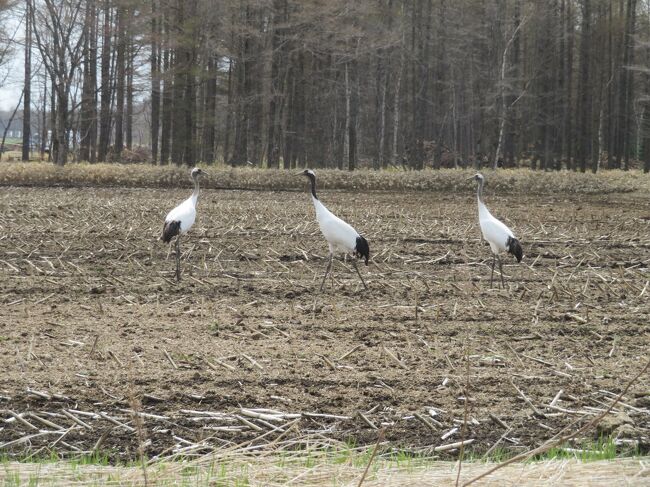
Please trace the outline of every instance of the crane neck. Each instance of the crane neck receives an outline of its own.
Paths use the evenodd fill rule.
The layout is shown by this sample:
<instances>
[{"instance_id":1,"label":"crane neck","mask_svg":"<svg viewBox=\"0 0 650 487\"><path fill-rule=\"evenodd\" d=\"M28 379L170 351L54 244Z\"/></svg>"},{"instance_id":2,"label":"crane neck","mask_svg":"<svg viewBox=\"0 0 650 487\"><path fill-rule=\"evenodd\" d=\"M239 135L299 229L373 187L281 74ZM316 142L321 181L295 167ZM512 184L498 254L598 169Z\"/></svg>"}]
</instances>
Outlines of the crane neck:
<instances>
[{"instance_id":1,"label":"crane neck","mask_svg":"<svg viewBox=\"0 0 650 487\"><path fill-rule=\"evenodd\" d=\"M198 200L200 189L199 184L199 180L198 176L193 178L194 184L194 190L191 197L194 204L195 205L196 205Z\"/></svg>"},{"instance_id":2,"label":"crane neck","mask_svg":"<svg viewBox=\"0 0 650 487\"><path fill-rule=\"evenodd\" d=\"M316 200L318 200L318 196L316 194L316 179L314 175L312 174L307 174L310 180L311 192L312 197Z\"/></svg>"},{"instance_id":3,"label":"crane neck","mask_svg":"<svg viewBox=\"0 0 650 487\"><path fill-rule=\"evenodd\" d=\"M490 213L485 204L483 200L483 192L484 180L479 180L479 184L477 189L478 211L480 219L486 218L490 216Z\"/></svg>"},{"instance_id":4,"label":"crane neck","mask_svg":"<svg viewBox=\"0 0 650 487\"><path fill-rule=\"evenodd\" d=\"M477 191L477 197L479 204L480 205L484 205L483 196L483 191L484 181L483 179L479 179L479 181Z\"/></svg>"}]
</instances>

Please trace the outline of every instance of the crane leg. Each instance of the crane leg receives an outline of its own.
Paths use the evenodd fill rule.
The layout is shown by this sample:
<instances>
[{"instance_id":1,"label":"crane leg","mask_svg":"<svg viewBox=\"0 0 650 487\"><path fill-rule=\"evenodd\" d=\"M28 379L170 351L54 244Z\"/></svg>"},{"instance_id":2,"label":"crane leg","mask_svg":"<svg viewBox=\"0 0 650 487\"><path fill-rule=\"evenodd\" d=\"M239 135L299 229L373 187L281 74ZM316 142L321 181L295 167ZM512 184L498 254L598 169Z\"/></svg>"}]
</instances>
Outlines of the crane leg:
<instances>
[{"instance_id":1,"label":"crane leg","mask_svg":"<svg viewBox=\"0 0 650 487\"><path fill-rule=\"evenodd\" d=\"M498 258L499 266L499 270L501 277L501 283L503 288L505 288L505 283L503 274L502 263L502 262L499 256Z\"/></svg>"},{"instance_id":2,"label":"crane leg","mask_svg":"<svg viewBox=\"0 0 650 487\"><path fill-rule=\"evenodd\" d=\"M364 287L367 291L368 288L358 268L357 264L356 259L352 258L352 262L355 269L364 286Z\"/></svg>"},{"instance_id":3,"label":"crane leg","mask_svg":"<svg viewBox=\"0 0 650 487\"><path fill-rule=\"evenodd\" d=\"M493 258L491 270L490 287L491 288L493 284L493 277L495 265L496 256L497 255L493 254Z\"/></svg>"},{"instance_id":4,"label":"crane leg","mask_svg":"<svg viewBox=\"0 0 650 487\"><path fill-rule=\"evenodd\" d=\"M180 234L176 239L175 245L176 263L176 278L177 282L179 282L181 278L180 271Z\"/></svg>"},{"instance_id":5,"label":"crane leg","mask_svg":"<svg viewBox=\"0 0 650 487\"><path fill-rule=\"evenodd\" d=\"M329 261L324 275L321 283L320 290L321 292L323 289L323 287L326 279L331 269L333 260L333 253L329 253Z\"/></svg>"}]
</instances>

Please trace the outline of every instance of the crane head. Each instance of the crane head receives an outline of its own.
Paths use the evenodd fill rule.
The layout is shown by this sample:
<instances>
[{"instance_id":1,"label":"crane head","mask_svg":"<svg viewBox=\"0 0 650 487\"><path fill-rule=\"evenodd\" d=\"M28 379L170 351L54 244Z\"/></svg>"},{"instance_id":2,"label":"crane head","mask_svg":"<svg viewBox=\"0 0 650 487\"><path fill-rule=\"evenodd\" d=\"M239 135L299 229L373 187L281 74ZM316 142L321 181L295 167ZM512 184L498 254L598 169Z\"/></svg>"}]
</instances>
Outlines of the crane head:
<instances>
[{"instance_id":1,"label":"crane head","mask_svg":"<svg viewBox=\"0 0 650 487\"><path fill-rule=\"evenodd\" d=\"M314 198L318 199L318 198L316 194L316 177L314 171L310 169L306 169L303 171L294 174L296 175L302 175L307 177L310 181L311 189L311 193Z\"/></svg>"},{"instance_id":2,"label":"crane head","mask_svg":"<svg viewBox=\"0 0 650 487\"><path fill-rule=\"evenodd\" d=\"M473 176L472 176L466 180L475 180L479 182L484 181L485 178L484 177L481 173L477 173Z\"/></svg>"},{"instance_id":3,"label":"crane head","mask_svg":"<svg viewBox=\"0 0 650 487\"><path fill-rule=\"evenodd\" d=\"M315 174L313 170L309 169L306 169L304 170L294 174L297 175L302 175L310 178L314 178L315 180Z\"/></svg>"},{"instance_id":4,"label":"crane head","mask_svg":"<svg viewBox=\"0 0 650 487\"><path fill-rule=\"evenodd\" d=\"M198 177L198 176L207 175L207 173L200 168L196 167L191 170L191 178L194 179Z\"/></svg>"}]
</instances>

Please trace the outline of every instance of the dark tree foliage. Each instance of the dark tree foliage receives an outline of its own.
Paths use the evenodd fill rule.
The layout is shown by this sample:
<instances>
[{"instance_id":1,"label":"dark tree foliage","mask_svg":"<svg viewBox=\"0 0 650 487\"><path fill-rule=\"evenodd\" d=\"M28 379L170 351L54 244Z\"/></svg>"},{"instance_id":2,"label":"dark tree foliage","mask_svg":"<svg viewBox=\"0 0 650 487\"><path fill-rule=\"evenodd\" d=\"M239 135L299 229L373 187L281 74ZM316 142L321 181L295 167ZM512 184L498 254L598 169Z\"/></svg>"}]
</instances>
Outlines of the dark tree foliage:
<instances>
[{"instance_id":1,"label":"dark tree foliage","mask_svg":"<svg viewBox=\"0 0 650 487\"><path fill-rule=\"evenodd\" d=\"M194 164L198 162L288 168L306 165L346 169L400 167L407 169L479 166L585 170L643 167L650 171L650 79L650 14L646 3L635 0L363 0L244 0L216 2L207 0L25 0L32 7L26 36L33 32L33 60L26 56L26 100L32 87L45 102L43 120L50 120L47 144L62 164L70 157L103 161L131 160L136 152L153 163ZM42 72L29 74L29 66Z\"/></svg>"}]
</instances>

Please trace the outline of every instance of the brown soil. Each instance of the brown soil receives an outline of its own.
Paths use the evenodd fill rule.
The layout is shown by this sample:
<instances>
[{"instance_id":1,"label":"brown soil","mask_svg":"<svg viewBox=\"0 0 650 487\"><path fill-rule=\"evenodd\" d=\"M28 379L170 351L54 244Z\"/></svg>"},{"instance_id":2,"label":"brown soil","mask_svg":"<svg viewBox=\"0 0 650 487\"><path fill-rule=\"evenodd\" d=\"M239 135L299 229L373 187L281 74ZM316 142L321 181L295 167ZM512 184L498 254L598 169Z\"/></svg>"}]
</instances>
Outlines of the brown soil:
<instances>
[{"instance_id":1,"label":"brown soil","mask_svg":"<svg viewBox=\"0 0 650 487\"><path fill-rule=\"evenodd\" d=\"M322 192L322 201L363 233L371 244L372 262L359 268L370 287L365 291L349 263L336 262L325 293L318 292L327 252L306 193L209 191L202 195L197 223L183 243L182 283L173 282L174 261L158 238L166 210L186 196L184 191L121 189L51 189L3 188L0 205L0 448L14 455L47 447L63 452L102 450L122 459L135 456L138 435L105 417L135 428L131 408L164 418L144 417L145 452L150 456L182 448L205 439L205 447L232 445L268 432L270 422L247 417L251 426L236 418L243 408L266 408L289 413L321 413L350 418L302 416L272 423L294 422L295 434L317 433L334 439L374 442L378 434L357 412L377 427L386 426L386 438L400 448L427 448L472 438L475 451L486 451L506 430L492 415L512 428L502 445L515 450L539 444L576 419L603 410L649 357L650 206L647 195L611 195L596 197L524 197L487 195L488 206L517 232L526 253L522 264L505 258L506 289L489 288L491 254L480 238L473 194ZM650 416L647 411L650 377L642 377L616 409L629 414L633 436L643 444L650 433ZM88 428L76 423L61 411L70 409ZM462 432L465 398L469 396L466 432ZM436 420L425 427L414 412ZM547 407L561 389L555 409Z\"/></svg>"}]
</instances>

